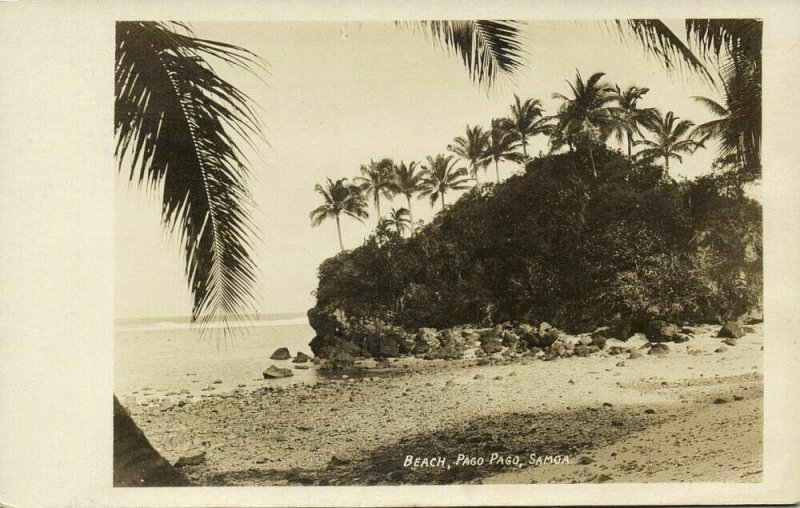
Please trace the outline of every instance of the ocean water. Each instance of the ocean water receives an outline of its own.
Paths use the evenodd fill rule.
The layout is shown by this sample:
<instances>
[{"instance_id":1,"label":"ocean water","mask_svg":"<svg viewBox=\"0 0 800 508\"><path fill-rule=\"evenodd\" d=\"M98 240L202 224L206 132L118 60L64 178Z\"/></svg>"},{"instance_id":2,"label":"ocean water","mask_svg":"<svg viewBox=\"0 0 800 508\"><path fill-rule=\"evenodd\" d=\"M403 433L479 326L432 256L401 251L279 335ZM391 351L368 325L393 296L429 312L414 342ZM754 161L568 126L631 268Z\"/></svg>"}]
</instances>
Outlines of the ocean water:
<instances>
[{"instance_id":1,"label":"ocean water","mask_svg":"<svg viewBox=\"0 0 800 508\"><path fill-rule=\"evenodd\" d=\"M275 386L297 383L316 383L317 371L311 363L308 370L295 369L290 360L278 361L269 358L278 347L287 347L293 357L299 351L312 355L308 344L315 334L304 314L283 314L262 316L246 325L237 326L235 339L221 340L213 328L220 326L212 324L205 337L186 318L119 320L115 323L115 364L114 377L115 393L122 398L150 399L186 389L197 397L230 391L244 384L248 388L270 385ZM261 372L271 365L293 369L294 377L276 380L264 380Z\"/></svg>"}]
</instances>

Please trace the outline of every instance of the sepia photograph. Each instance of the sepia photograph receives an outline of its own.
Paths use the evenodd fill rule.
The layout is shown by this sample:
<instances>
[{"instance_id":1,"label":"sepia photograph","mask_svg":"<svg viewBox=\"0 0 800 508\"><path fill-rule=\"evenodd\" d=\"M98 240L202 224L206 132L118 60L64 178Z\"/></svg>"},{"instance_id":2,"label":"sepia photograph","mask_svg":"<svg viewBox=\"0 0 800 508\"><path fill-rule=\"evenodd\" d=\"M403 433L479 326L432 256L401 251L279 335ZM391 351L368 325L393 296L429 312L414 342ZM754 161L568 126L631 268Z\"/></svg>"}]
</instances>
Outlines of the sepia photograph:
<instances>
[{"instance_id":1,"label":"sepia photograph","mask_svg":"<svg viewBox=\"0 0 800 508\"><path fill-rule=\"evenodd\" d=\"M323 21L190 21L115 21L113 45L113 212L113 487L364 486L705 483L759 483L764 481L764 373L765 320L762 174L762 19L753 18L492 19Z\"/></svg>"}]
</instances>

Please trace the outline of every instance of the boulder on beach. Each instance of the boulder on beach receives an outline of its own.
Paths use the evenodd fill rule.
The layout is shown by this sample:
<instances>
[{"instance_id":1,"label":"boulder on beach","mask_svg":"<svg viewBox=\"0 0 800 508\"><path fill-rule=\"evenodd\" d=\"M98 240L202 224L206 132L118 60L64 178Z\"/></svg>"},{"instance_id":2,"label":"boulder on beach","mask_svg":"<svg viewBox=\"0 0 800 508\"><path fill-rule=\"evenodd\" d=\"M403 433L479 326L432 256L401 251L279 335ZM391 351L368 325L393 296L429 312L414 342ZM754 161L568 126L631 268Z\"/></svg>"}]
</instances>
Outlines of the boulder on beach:
<instances>
[{"instance_id":1,"label":"boulder on beach","mask_svg":"<svg viewBox=\"0 0 800 508\"><path fill-rule=\"evenodd\" d=\"M669 353L669 348L666 344L662 343L655 343L650 349L648 354L653 355L657 355L661 356L665 355Z\"/></svg>"},{"instance_id":2,"label":"boulder on beach","mask_svg":"<svg viewBox=\"0 0 800 508\"><path fill-rule=\"evenodd\" d=\"M205 459L206 455L206 451L196 448L188 451L180 456L176 462L175 461L174 467L180 467L194 465L198 465L202 463Z\"/></svg>"},{"instance_id":3,"label":"boulder on beach","mask_svg":"<svg viewBox=\"0 0 800 508\"><path fill-rule=\"evenodd\" d=\"M676 334L680 332L677 326L662 320L654 320L648 324L645 330L645 333L650 342L657 343L670 342Z\"/></svg>"},{"instance_id":4,"label":"boulder on beach","mask_svg":"<svg viewBox=\"0 0 800 508\"><path fill-rule=\"evenodd\" d=\"M440 346L440 343L437 331L432 328L419 328L415 341L414 354L423 354L436 349Z\"/></svg>"},{"instance_id":5,"label":"boulder on beach","mask_svg":"<svg viewBox=\"0 0 800 508\"><path fill-rule=\"evenodd\" d=\"M732 338L736 339L741 338L744 334L741 329L736 323L732 322L726 322L721 328L718 333L717 336L721 338Z\"/></svg>"},{"instance_id":6,"label":"boulder on beach","mask_svg":"<svg viewBox=\"0 0 800 508\"><path fill-rule=\"evenodd\" d=\"M672 342L677 343L683 343L689 341L691 337L690 335L683 333L676 333L672 338Z\"/></svg>"},{"instance_id":7,"label":"boulder on beach","mask_svg":"<svg viewBox=\"0 0 800 508\"><path fill-rule=\"evenodd\" d=\"M287 347L282 347L275 350L269 359L278 360L286 360L292 358L289 351Z\"/></svg>"},{"instance_id":8,"label":"boulder on beach","mask_svg":"<svg viewBox=\"0 0 800 508\"><path fill-rule=\"evenodd\" d=\"M306 363L312 360L312 358L308 355L302 352L298 352L296 356L293 361L293 363Z\"/></svg>"},{"instance_id":9,"label":"boulder on beach","mask_svg":"<svg viewBox=\"0 0 800 508\"><path fill-rule=\"evenodd\" d=\"M481 341L481 349L487 354L493 354L501 351L503 346L501 340L495 337L491 337Z\"/></svg>"},{"instance_id":10,"label":"boulder on beach","mask_svg":"<svg viewBox=\"0 0 800 508\"><path fill-rule=\"evenodd\" d=\"M263 371L263 375L264 379L273 379L289 377L293 376L293 373L291 369L281 368L272 365Z\"/></svg>"}]
</instances>

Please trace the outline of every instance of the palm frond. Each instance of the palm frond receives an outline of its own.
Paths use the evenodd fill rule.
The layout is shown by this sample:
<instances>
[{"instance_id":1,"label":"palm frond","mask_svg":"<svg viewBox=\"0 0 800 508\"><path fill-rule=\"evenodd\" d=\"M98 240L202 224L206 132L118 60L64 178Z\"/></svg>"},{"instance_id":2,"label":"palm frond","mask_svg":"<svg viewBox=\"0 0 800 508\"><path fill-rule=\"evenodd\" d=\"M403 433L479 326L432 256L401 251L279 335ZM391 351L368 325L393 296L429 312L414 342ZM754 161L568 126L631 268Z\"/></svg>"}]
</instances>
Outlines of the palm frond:
<instances>
[{"instance_id":1,"label":"palm frond","mask_svg":"<svg viewBox=\"0 0 800 508\"><path fill-rule=\"evenodd\" d=\"M204 323L218 318L226 322L230 318L254 313L255 266L252 259L252 240L258 235L249 213L254 204L247 188L249 173L246 157L238 145L237 139L252 144L260 135L260 123L248 97L216 74L206 60L209 55L251 72L264 62L243 48L195 38L175 31L176 25L154 22L118 22L116 32L115 99L115 154L121 171L124 163L130 162L129 178L141 186L154 189L163 184L162 221L170 231L180 230L180 239L185 251L186 274L193 297L192 318Z\"/></svg>"},{"instance_id":2,"label":"palm frond","mask_svg":"<svg viewBox=\"0 0 800 508\"><path fill-rule=\"evenodd\" d=\"M624 37L634 36L640 42L646 53L653 55L669 71L673 71L683 66L704 76L709 82L713 82L713 78L703 63L680 39L663 21L655 19L629 19L625 20L615 20L614 23L619 33Z\"/></svg>"},{"instance_id":3,"label":"palm frond","mask_svg":"<svg viewBox=\"0 0 800 508\"><path fill-rule=\"evenodd\" d=\"M519 38L520 30L518 22L502 20L429 20L414 22L397 22L401 26L418 28L425 32L440 46L458 55L467 68L470 76L476 83L491 86L500 74L511 75L522 64L522 46Z\"/></svg>"}]
</instances>

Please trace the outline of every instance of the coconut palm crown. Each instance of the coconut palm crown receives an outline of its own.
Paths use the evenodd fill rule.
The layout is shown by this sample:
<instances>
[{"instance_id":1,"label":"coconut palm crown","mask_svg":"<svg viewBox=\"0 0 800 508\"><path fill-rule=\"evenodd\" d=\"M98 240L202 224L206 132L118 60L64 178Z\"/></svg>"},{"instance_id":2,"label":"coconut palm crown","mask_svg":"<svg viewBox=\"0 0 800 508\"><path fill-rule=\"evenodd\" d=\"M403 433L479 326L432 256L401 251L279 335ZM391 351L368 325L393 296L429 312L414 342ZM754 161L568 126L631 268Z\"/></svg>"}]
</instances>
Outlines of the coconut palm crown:
<instances>
[{"instance_id":1,"label":"coconut palm crown","mask_svg":"<svg viewBox=\"0 0 800 508\"><path fill-rule=\"evenodd\" d=\"M349 216L361 222L368 217L367 205L359 186L351 184L345 179L334 180L327 178L324 185L317 184L313 189L323 197L324 203L312 211L309 215L312 227L318 226L328 219L334 218L336 224L340 250L344 252L344 246L342 240L340 218L342 214Z\"/></svg>"},{"instance_id":2,"label":"coconut palm crown","mask_svg":"<svg viewBox=\"0 0 800 508\"><path fill-rule=\"evenodd\" d=\"M632 158L633 136L635 135L642 136L641 131L641 126L653 117L656 112L655 108L638 108L638 101L649 92L649 88L631 86L623 91L616 84L613 93L618 105L611 108L612 114L617 118L617 124L615 130L617 136L617 140L625 145L627 149L628 157Z\"/></svg>"},{"instance_id":3,"label":"coconut palm crown","mask_svg":"<svg viewBox=\"0 0 800 508\"><path fill-rule=\"evenodd\" d=\"M431 206L435 204L437 200L441 201L442 211L445 207L445 195L448 191L461 190L469 188L467 174L467 169L463 167L456 168L456 162L453 156L446 156L443 154L439 154L434 157L427 156L427 165L423 166L425 178L424 181L424 188L421 194L423 196L428 196Z\"/></svg>"},{"instance_id":4,"label":"coconut palm crown","mask_svg":"<svg viewBox=\"0 0 800 508\"><path fill-rule=\"evenodd\" d=\"M503 127L503 123L502 119L493 119L491 123L492 127L489 134L486 147L484 153L484 157L488 160L494 163L496 174L496 182L500 183L499 168L499 162L503 161L524 162L524 156L516 151L518 145L517 136L512 132Z\"/></svg>"},{"instance_id":5,"label":"coconut palm crown","mask_svg":"<svg viewBox=\"0 0 800 508\"><path fill-rule=\"evenodd\" d=\"M571 97L558 93L553 94L553 99L560 99L562 103L556 116L557 122L551 137L551 143L554 149L563 144L567 144L572 151L578 143L585 142L588 148L591 160L593 175L597 177L592 148L592 143L603 143L615 130L617 122L610 105L615 101L614 90L610 85L601 81L606 73L598 72L592 75L584 82L579 71L576 71L575 83L567 81L572 93Z\"/></svg>"},{"instance_id":6,"label":"coconut palm crown","mask_svg":"<svg viewBox=\"0 0 800 508\"><path fill-rule=\"evenodd\" d=\"M528 159L528 138L540 134L549 134L551 129L548 118L544 116L544 110L539 99L527 99L523 101L515 94L515 101L511 106L511 112L510 116L501 120L500 125L502 128L514 135L516 140L520 142L523 152L524 161Z\"/></svg>"},{"instance_id":7,"label":"coconut palm crown","mask_svg":"<svg viewBox=\"0 0 800 508\"><path fill-rule=\"evenodd\" d=\"M361 175L353 180L359 184L366 197L372 197L373 203L376 209L378 221L381 217L380 198L382 196L390 200L393 195L392 174L394 164L391 159L385 158L378 161L370 160L369 164L360 166Z\"/></svg>"},{"instance_id":8,"label":"coconut palm crown","mask_svg":"<svg viewBox=\"0 0 800 508\"><path fill-rule=\"evenodd\" d=\"M447 149L469 164L469 169L470 175L478 184L479 180L478 175L481 168L484 172L490 161L485 156L489 136L489 132L484 132L482 126L477 126L471 127L467 124L466 129L466 135L456 137L453 144L447 146Z\"/></svg>"},{"instance_id":9,"label":"coconut palm crown","mask_svg":"<svg viewBox=\"0 0 800 508\"><path fill-rule=\"evenodd\" d=\"M412 197L424 190L424 176L422 171L416 171L420 167L417 163L413 161L407 164L401 160L400 164L394 166L392 182L392 189L395 194L401 194L406 197L408 206L407 210L411 224L414 224L412 204ZM411 235L414 236L414 230L412 226Z\"/></svg>"},{"instance_id":10,"label":"coconut palm crown","mask_svg":"<svg viewBox=\"0 0 800 508\"><path fill-rule=\"evenodd\" d=\"M669 165L670 159L675 159L679 162L683 161L682 154L690 154L703 146L704 138L698 141L691 138L693 122L675 116L673 112L669 111L664 116L659 112L653 119L645 124L646 129L654 134L654 140L645 139L636 141L634 146L643 146L641 150L636 153L636 159L647 161L662 158L664 163L664 180L669 180Z\"/></svg>"}]
</instances>

